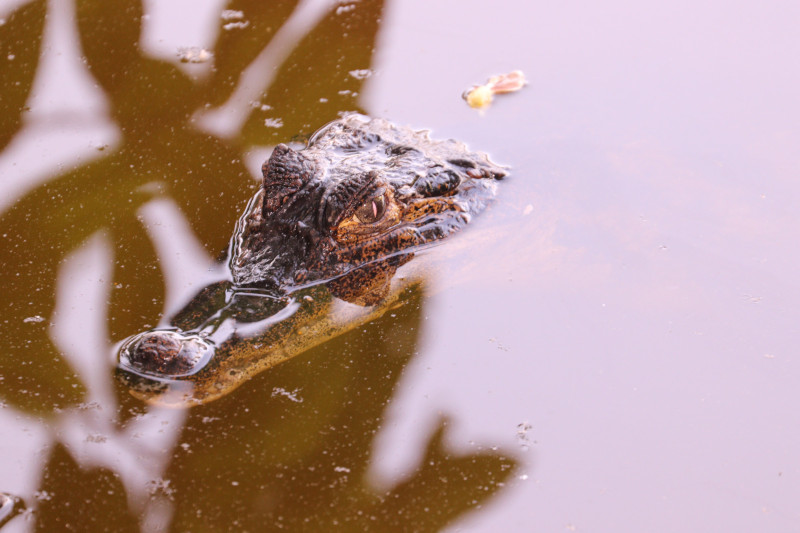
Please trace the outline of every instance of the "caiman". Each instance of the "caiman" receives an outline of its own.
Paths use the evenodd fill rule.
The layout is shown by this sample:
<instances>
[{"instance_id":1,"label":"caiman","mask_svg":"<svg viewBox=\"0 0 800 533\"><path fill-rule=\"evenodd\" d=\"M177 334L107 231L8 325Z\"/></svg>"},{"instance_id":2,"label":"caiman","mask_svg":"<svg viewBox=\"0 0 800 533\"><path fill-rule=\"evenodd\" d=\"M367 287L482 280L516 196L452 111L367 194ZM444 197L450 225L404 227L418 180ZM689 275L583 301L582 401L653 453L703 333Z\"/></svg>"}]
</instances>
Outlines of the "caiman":
<instances>
[{"instance_id":1,"label":"caiman","mask_svg":"<svg viewBox=\"0 0 800 533\"><path fill-rule=\"evenodd\" d=\"M376 318L397 304L405 288L416 278L413 273L396 272L423 250L459 230L495 196L496 182L506 175L505 169L491 162L485 154L470 152L462 142L431 140L427 131L416 131L353 113L322 127L301 151L279 143L262 167L263 182L238 221L228 249L229 277L204 288L180 311L169 319L168 325L135 335L122 342L117 352L119 377L129 386L133 395L147 401L170 405L188 405L207 402L227 394L253 376L335 336Z\"/></svg>"}]
</instances>

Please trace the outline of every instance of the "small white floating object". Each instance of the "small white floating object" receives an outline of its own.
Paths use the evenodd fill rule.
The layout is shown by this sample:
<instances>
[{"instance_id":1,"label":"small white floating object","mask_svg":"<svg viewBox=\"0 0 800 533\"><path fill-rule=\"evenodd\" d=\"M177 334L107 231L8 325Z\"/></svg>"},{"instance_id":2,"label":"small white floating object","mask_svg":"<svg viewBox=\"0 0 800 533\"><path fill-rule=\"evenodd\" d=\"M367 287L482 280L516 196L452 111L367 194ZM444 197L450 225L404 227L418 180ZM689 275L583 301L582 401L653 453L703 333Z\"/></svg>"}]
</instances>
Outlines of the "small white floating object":
<instances>
[{"instance_id":1,"label":"small white floating object","mask_svg":"<svg viewBox=\"0 0 800 533\"><path fill-rule=\"evenodd\" d=\"M203 63L209 61L213 55L209 50L198 47L185 47L178 49L178 56L181 62L188 63Z\"/></svg>"}]
</instances>

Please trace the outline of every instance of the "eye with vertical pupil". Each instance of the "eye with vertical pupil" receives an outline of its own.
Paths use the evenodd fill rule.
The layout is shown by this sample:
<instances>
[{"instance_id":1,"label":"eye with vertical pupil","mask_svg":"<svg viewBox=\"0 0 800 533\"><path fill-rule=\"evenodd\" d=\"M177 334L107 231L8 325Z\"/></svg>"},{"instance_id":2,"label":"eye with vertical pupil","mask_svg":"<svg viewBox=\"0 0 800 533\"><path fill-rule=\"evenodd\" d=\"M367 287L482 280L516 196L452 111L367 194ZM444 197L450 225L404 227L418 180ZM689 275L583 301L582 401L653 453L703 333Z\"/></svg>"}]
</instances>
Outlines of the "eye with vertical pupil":
<instances>
[{"instance_id":1,"label":"eye with vertical pupil","mask_svg":"<svg viewBox=\"0 0 800 533\"><path fill-rule=\"evenodd\" d=\"M386 203L384 194L369 199L365 202L356 210L355 215L359 222L366 224L374 223L382 218L386 209Z\"/></svg>"}]
</instances>

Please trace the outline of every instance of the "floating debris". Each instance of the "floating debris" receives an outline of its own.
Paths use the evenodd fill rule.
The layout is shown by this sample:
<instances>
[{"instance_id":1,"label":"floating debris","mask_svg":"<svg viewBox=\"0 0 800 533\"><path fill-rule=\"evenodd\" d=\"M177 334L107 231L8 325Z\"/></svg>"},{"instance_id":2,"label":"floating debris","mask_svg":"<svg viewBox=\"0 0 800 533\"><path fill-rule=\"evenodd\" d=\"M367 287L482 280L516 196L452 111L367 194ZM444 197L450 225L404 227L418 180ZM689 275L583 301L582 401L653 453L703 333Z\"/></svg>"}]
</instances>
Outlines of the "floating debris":
<instances>
[{"instance_id":1,"label":"floating debris","mask_svg":"<svg viewBox=\"0 0 800 533\"><path fill-rule=\"evenodd\" d=\"M349 71L349 75L358 80L363 80L372 76L373 75L373 71L369 69L358 69L356 70Z\"/></svg>"},{"instance_id":2,"label":"floating debris","mask_svg":"<svg viewBox=\"0 0 800 533\"><path fill-rule=\"evenodd\" d=\"M208 61L213 57L213 53L206 49L198 47L183 47L178 49L178 56L181 62L186 63L203 63Z\"/></svg>"},{"instance_id":3,"label":"floating debris","mask_svg":"<svg viewBox=\"0 0 800 533\"><path fill-rule=\"evenodd\" d=\"M495 94L503 94L517 91L527 84L524 74L519 69L507 74L492 76L485 85L474 86L470 89L464 92L462 96L471 108L482 109L488 107L491 103Z\"/></svg>"},{"instance_id":4,"label":"floating debris","mask_svg":"<svg viewBox=\"0 0 800 533\"><path fill-rule=\"evenodd\" d=\"M244 14L242 11L232 10L224 10L221 14L222 20L228 22L222 26L224 30L239 29L243 29L249 26L249 21L244 20Z\"/></svg>"},{"instance_id":5,"label":"floating debris","mask_svg":"<svg viewBox=\"0 0 800 533\"><path fill-rule=\"evenodd\" d=\"M160 494L166 496L169 500L173 499L176 490L171 485L171 480L165 479L160 477L151 480L147 482L146 486L148 494L152 497Z\"/></svg>"},{"instance_id":6,"label":"floating debris","mask_svg":"<svg viewBox=\"0 0 800 533\"><path fill-rule=\"evenodd\" d=\"M340 15L346 13L347 13L356 9L356 5L354 4L347 4L343 5L340 5L340 6L336 8L335 13L336 15Z\"/></svg>"},{"instance_id":7,"label":"floating debris","mask_svg":"<svg viewBox=\"0 0 800 533\"><path fill-rule=\"evenodd\" d=\"M529 438L528 433L532 428L532 426L529 422L525 421L517 425L517 439L520 446L523 451L529 451L531 443Z\"/></svg>"},{"instance_id":8,"label":"floating debris","mask_svg":"<svg viewBox=\"0 0 800 533\"><path fill-rule=\"evenodd\" d=\"M221 16L222 20L228 21L235 20L241 20L245 17L243 11L226 9L222 11Z\"/></svg>"},{"instance_id":9,"label":"floating debris","mask_svg":"<svg viewBox=\"0 0 800 533\"><path fill-rule=\"evenodd\" d=\"M265 119L264 123L266 127L275 128L279 128L283 127L283 123L282 119L278 118L269 118Z\"/></svg>"},{"instance_id":10,"label":"floating debris","mask_svg":"<svg viewBox=\"0 0 800 533\"><path fill-rule=\"evenodd\" d=\"M238 29L243 29L249 26L249 21L242 21L240 22L233 22L223 25L223 29L225 30Z\"/></svg>"},{"instance_id":11,"label":"floating debris","mask_svg":"<svg viewBox=\"0 0 800 533\"><path fill-rule=\"evenodd\" d=\"M94 443L103 443L107 442L107 436L100 434L91 434L86 437L85 442Z\"/></svg>"},{"instance_id":12,"label":"floating debris","mask_svg":"<svg viewBox=\"0 0 800 533\"><path fill-rule=\"evenodd\" d=\"M272 392L271 396L274 397L278 396L282 396L287 398L293 402L298 403L303 403L304 400L297 394L301 389L297 389L290 391L280 387L275 387Z\"/></svg>"},{"instance_id":13,"label":"floating debris","mask_svg":"<svg viewBox=\"0 0 800 533\"><path fill-rule=\"evenodd\" d=\"M24 323L38 323L42 322L46 319L45 318L39 315L33 315L35 316L28 317L24 319L23 320Z\"/></svg>"},{"instance_id":14,"label":"floating debris","mask_svg":"<svg viewBox=\"0 0 800 533\"><path fill-rule=\"evenodd\" d=\"M33 493L34 498L38 500L39 501L48 501L52 500L53 494L47 491L42 490L44 491L37 491Z\"/></svg>"}]
</instances>

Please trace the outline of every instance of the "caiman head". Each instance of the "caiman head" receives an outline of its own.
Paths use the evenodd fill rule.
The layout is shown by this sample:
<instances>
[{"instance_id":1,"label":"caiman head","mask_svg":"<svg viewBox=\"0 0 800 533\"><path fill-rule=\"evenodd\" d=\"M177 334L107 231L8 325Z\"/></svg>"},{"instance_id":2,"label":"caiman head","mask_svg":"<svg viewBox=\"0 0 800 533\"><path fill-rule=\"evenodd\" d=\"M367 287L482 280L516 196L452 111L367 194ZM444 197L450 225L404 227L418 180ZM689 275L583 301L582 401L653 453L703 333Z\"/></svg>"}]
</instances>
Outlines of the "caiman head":
<instances>
[{"instance_id":1,"label":"caiman head","mask_svg":"<svg viewBox=\"0 0 800 533\"><path fill-rule=\"evenodd\" d=\"M305 149L297 150L280 143L263 166L263 183L240 219L231 242L230 265L232 285L218 304L225 312L203 303L190 302L180 316L195 308L204 308L202 314L211 318L188 325L173 318L171 327L145 332L125 341L120 356L120 367L140 375L186 380L212 364L233 341L231 336L219 338L219 331L238 331L236 327L222 328L209 322L225 320L251 323L237 307L236 292L265 294L264 298L286 296L305 288L324 285L332 296L365 307L378 305L388 293L393 273L419 250L436 243L466 225L495 195L496 181L507 173L481 153L469 152L462 142L431 140L427 132L398 127L386 121L352 114L325 126L311 137ZM240 332L235 333L235 342L242 342ZM208 336L209 328L217 333Z\"/></svg>"},{"instance_id":2,"label":"caiman head","mask_svg":"<svg viewBox=\"0 0 800 533\"><path fill-rule=\"evenodd\" d=\"M489 161L485 155L470 152L458 141L432 141L426 133L397 127L383 120L351 115L326 126L314 135L305 149L297 151L283 144L277 146L263 166L263 185L240 222L234 241L231 269L236 286L268 286L283 290L322 280L341 280L340 286L347 284L343 276L355 269L365 272L390 270L407 259L410 253L449 235L463 226L495 195L495 180L505 176L505 171ZM380 286L356 298L352 291L334 284L334 293L340 288L338 296L365 304L377 303L382 297Z\"/></svg>"}]
</instances>

